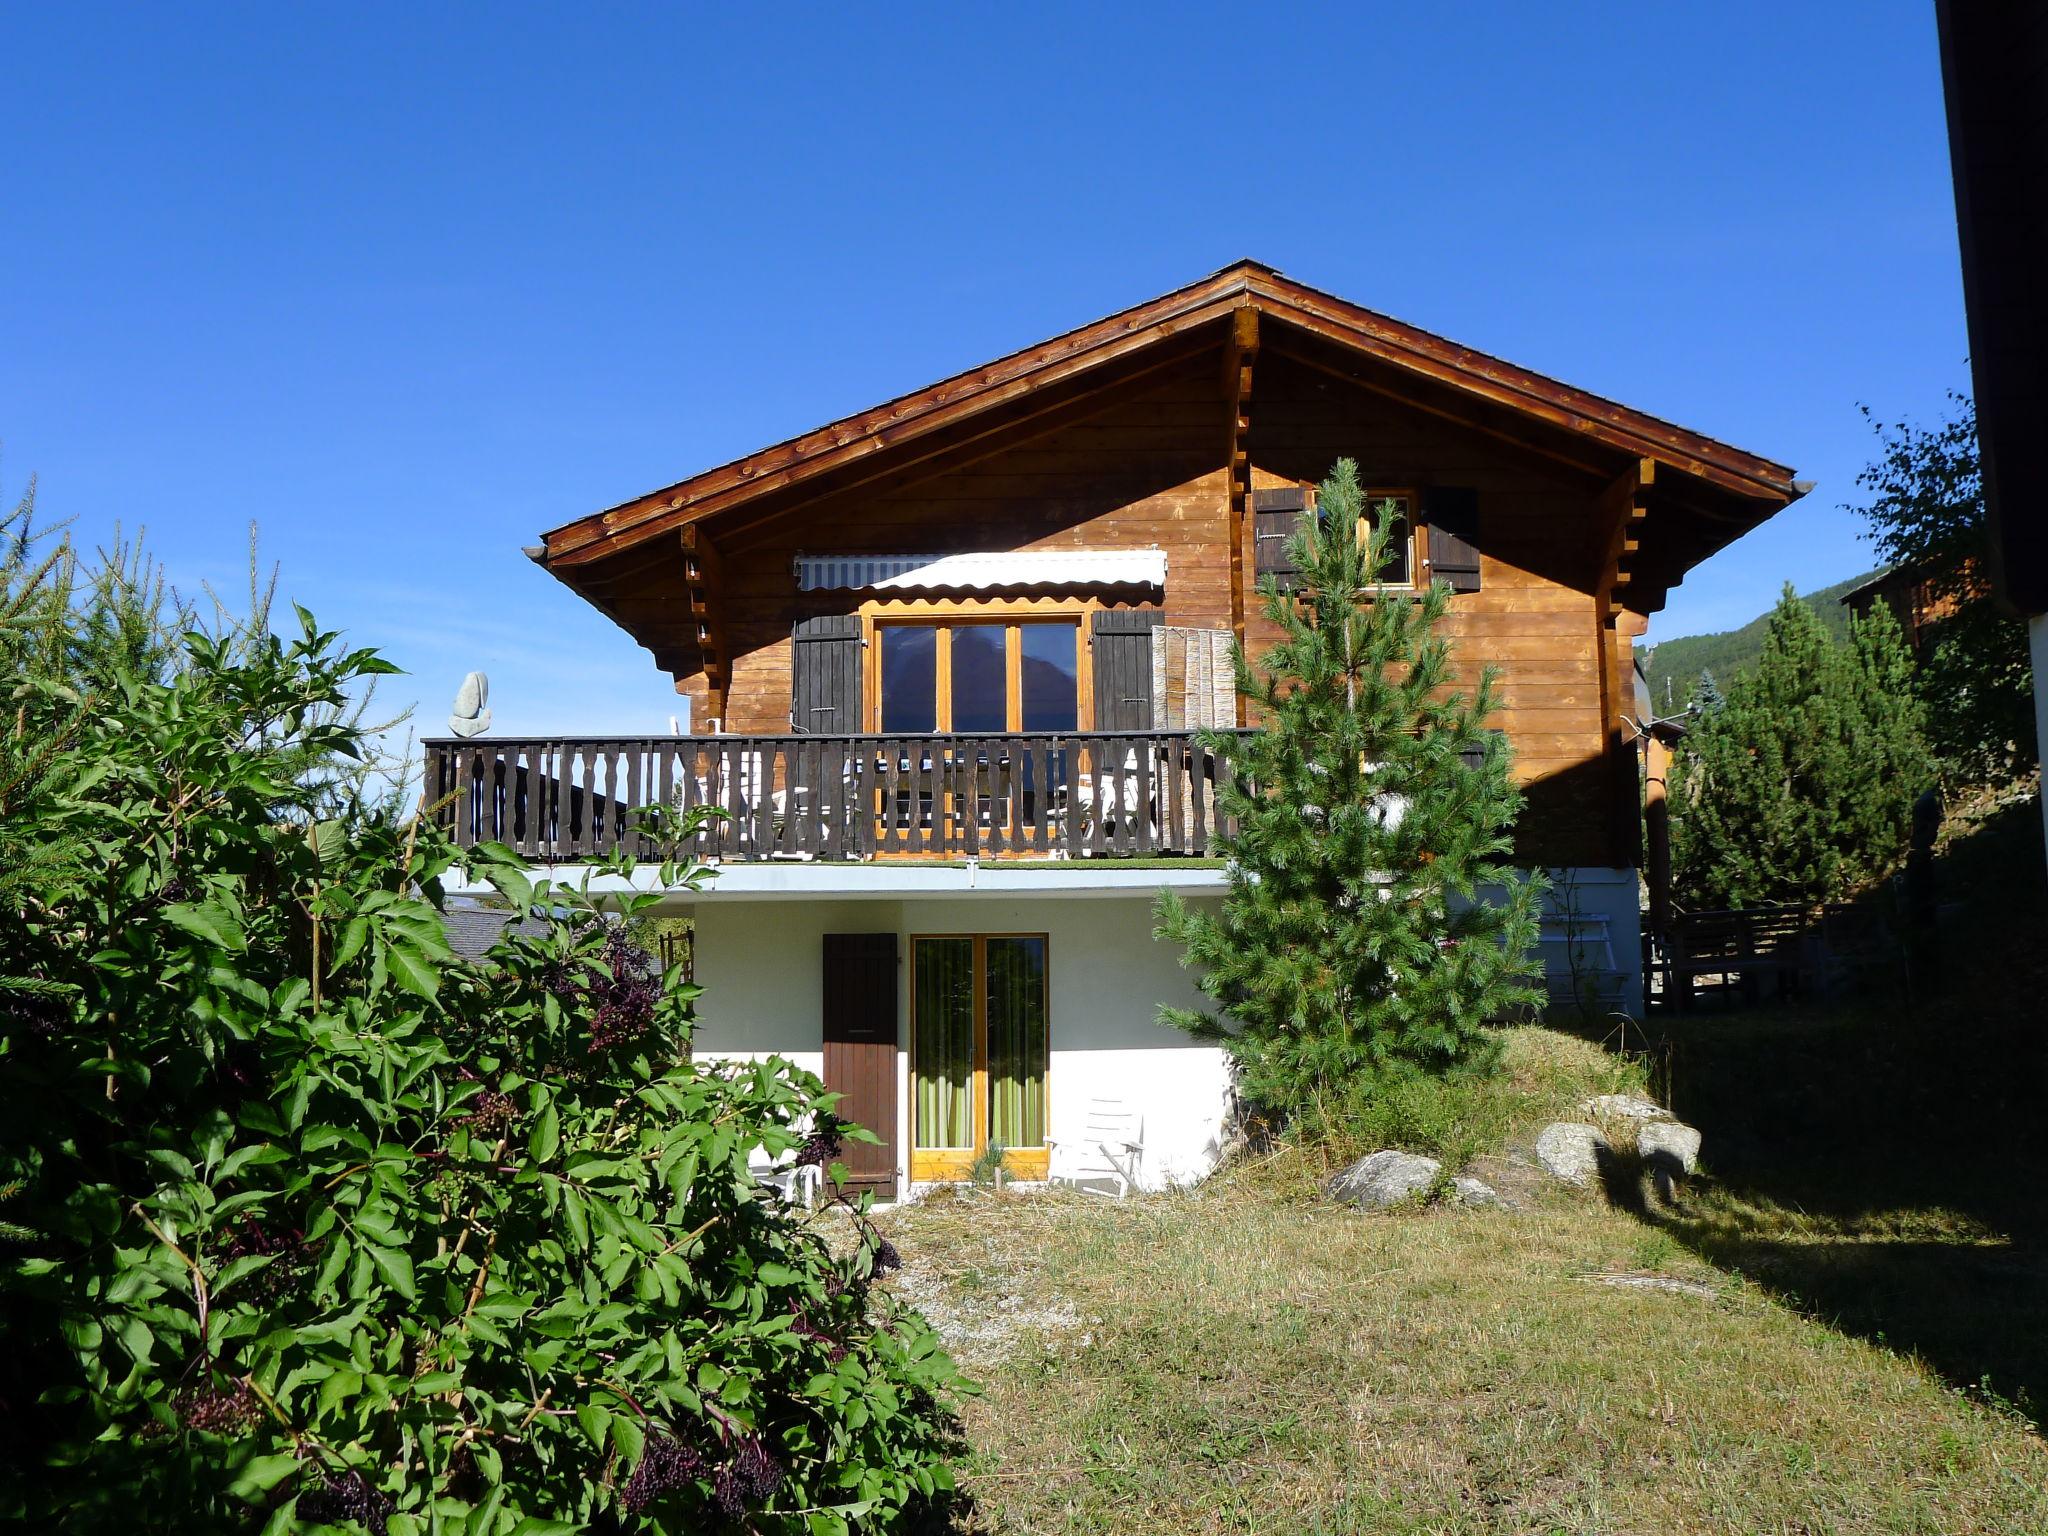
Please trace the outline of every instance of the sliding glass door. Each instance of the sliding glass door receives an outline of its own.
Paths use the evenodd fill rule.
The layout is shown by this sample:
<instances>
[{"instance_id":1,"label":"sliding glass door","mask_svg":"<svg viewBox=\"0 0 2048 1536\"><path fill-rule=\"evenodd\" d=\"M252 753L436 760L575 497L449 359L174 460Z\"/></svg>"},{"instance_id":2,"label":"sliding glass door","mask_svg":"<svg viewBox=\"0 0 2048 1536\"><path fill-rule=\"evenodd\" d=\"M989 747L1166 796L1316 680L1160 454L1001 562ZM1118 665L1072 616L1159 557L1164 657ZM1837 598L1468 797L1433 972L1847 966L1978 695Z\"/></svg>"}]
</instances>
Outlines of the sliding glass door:
<instances>
[{"instance_id":1,"label":"sliding glass door","mask_svg":"<svg viewBox=\"0 0 2048 1536\"><path fill-rule=\"evenodd\" d=\"M912 1179L962 1179L993 1146L1003 1148L1005 1168L1019 1178L1042 1178L1046 1170L1046 1080L1049 1051L1047 940L1043 935L922 936L912 939Z\"/></svg>"}]
</instances>

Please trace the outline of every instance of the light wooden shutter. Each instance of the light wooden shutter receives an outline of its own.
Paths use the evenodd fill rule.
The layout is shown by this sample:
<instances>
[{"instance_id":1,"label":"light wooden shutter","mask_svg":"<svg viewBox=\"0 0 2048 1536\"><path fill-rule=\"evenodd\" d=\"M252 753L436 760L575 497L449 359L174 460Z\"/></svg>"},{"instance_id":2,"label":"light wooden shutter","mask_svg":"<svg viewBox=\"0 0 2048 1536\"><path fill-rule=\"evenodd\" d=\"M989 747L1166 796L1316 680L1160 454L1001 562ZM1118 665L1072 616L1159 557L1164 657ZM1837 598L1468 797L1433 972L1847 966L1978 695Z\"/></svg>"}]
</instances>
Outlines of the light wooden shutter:
<instances>
[{"instance_id":1,"label":"light wooden shutter","mask_svg":"<svg viewBox=\"0 0 2048 1536\"><path fill-rule=\"evenodd\" d=\"M1154 729L1152 680L1154 632L1164 617L1159 609L1098 610L1093 617L1094 730L1103 731L1141 731Z\"/></svg>"},{"instance_id":2,"label":"light wooden shutter","mask_svg":"<svg viewBox=\"0 0 2048 1536\"><path fill-rule=\"evenodd\" d=\"M1254 527L1254 578L1272 575L1283 590L1292 590L1298 579L1298 571L1287 547L1308 504L1307 492L1298 486L1252 491L1252 508Z\"/></svg>"},{"instance_id":3,"label":"light wooden shutter","mask_svg":"<svg viewBox=\"0 0 2048 1536\"><path fill-rule=\"evenodd\" d=\"M1470 487L1439 486L1428 489L1423 496L1424 520L1427 526L1426 548L1431 580L1445 580L1455 592L1473 592L1481 589L1478 492Z\"/></svg>"},{"instance_id":4,"label":"light wooden shutter","mask_svg":"<svg viewBox=\"0 0 2048 1536\"><path fill-rule=\"evenodd\" d=\"M842 735L858 734L863 728L861 676L861 622L857 615L829 615L797 621L792 634L790 726L794 733Z\"/></svg>"},{"instance_id":5,"label":"light wooden shutter","mask_svg":"<svg viewBox=\"0 0 2048 1536\"><path fill-rule=\"evenodd\" d=\"M1234 675L1231 663L1231 631L1161 626L1155 636L1152 660L1152 716L1155 729L1168 730L1235 726L1236 711Z\"/></svg>"}]
</instances>

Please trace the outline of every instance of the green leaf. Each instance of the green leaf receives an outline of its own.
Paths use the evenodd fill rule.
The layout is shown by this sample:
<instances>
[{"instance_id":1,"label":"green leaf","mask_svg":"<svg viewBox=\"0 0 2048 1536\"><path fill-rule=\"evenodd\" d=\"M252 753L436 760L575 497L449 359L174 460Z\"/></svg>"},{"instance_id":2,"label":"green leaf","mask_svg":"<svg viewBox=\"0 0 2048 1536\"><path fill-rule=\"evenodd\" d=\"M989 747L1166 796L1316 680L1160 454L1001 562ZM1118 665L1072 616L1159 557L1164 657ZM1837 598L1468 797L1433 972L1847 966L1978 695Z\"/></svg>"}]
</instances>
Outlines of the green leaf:
<instances>
[{"instance_id":1,"label":"green leaf","mask_svg":"<svg viewBox=\"0 0 2048 1536\"><path fill-rule=\"evenodd\" d=\"M616 1413L611 1417L610 1430L612 1442L620 1457L624 1469L628 1472L638 1463L645 1450L645 1433L627 1413Z\"/></svg>"},{"instance_id":2,"label":"green leaf","mask_svg":"<svg viewBox=\"0 0 2048 1536\"><path fill-rule=\"evenodd\" d=\"M529 1137L528 1149L530 1157L538 1164L546 1164L553 1159L560 1143L559 1116L554 1102L549 1099L537 1118Z\"/></svg>"},{"instance_id":3,"label":"green leaf","mask_svg":"<svg viewBox=\"0 0 2048 1536\"><path fill-rule=\"evenodd\" d=\"M230 1484L230 1493L250 1502L256 1502L260 1496L276 1486L301 1466L299 1458L290 1454L257 1455L243 1465Z\"/></svg>"},{"instance_id":4,"label":"green leaf","mask_svg":"<svg viewBox=\"0 0 2048 1536\"><path fill-rule=\"evenodd\" d=\"M602 1450L606 1443L614 1415L607 1407L595 1402L586 1402L576 1409L576 1416L580 1427L595 1449Z\"/></svg>"},{"instance_id":5,"label":"green leaf","mask_svg":"<svg viewBox=\"0 0 2048 1536\"><path fill-rule=\"evenodd\" d=\"M164 917L184 931L223 950L238 953L246 949L246 938L240 923L230 911L216 903L195 904L179 903L166 906L163 910Z\"/></svg>"},{"instance_id":6,"label":"green leaf","mask_svg":"<svg viewBox=\"0 0 2048 1536\"><path fill-rule=\"evenodd\" d=\"M437 995L441 982L440 971L407 943L395 941L385 950L386 961L393 979L405 990L429 1001Z\"/></svg>"},{"instance_id":7,"label":"green leaf","mask_svg":"<svg viewBox=\"0 0 2048 1536\"><path fill-rule=\"evenodd\" d=\"M396 1249L369 1245L366 1250L371 1262L387 1284L408 1300L416 1299L417 1293L412 1262L406 1254Z\"/></svg>"}]
</instances>

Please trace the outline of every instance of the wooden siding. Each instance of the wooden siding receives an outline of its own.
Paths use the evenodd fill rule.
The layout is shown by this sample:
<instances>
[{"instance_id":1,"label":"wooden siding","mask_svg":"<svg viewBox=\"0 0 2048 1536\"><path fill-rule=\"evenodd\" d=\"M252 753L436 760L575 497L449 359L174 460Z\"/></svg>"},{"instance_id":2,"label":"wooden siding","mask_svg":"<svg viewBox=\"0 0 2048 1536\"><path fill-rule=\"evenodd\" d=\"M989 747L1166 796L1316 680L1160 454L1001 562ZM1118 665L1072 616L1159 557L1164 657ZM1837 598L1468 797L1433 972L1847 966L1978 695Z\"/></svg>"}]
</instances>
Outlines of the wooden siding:
<instances>
[{"instance_id":1,"label":"wooden siding","mask_svg":"<svg viewBox=\"0 0 2048 1536\"><path fill-rule=\"evenodd\" d=\"M749 541L726 551L725 621L733 658L725 728L754 734L785 730L790 706L790 637L794 622L811 615L851 611L862 605L849 593L797 593L791 565L799 552L956 552L985 549L1162 548L1170 554L1165 621L1192 627L1229 627L1230 595L1219 398L1214 368L1205 362L1176 371L1089 418L965 467L928 478L826 499L756 532ZM1100 594L1111 606L1152 606L1159 594L1134 590ZM708 702L702 674L680 679L700 723Z\"/></svg>"},{"instance_id":2,"label":"wooden siding","mask_svg":"<svg viewBox=\"0 0 2048 1536\"><path fill-rule=\"evenodd\" d=\"M1617 741L1613 676L1628 651L1602 617L1599 586L1607 484L1543 452L1521 448L1268 349L1260 357L1247 437L1255 491L1318 482L1339 456L1355 457L1368 484L1469 487L1476 496L1480 589L1455 595L1446 625L1460 678L1469 685L1484 665L1496 667L1503 710L1493 723L1507 732L1528 797L1518 855L1530 863L1606 866L1633 858L1633 840L1620 827L1622 784L1633 786L1633 749ZM1074 594L1074 608L1161 606L1166 625L1227 630L1232 625L1232 530L1224 465L1229 407L1213 353L1160 373L1081 418L936 472L908 471L755 524L723 543L722 609L731 662L723 725L732 732L773 735L789 729L792 626L809 617L861 611L861 594L797 592L792 565L797 553L944 552L991 549L1160 547L1168 552L1167 590ZM617 603L646 609L674 600L674 576L655 565ZM678 678L702 730L712 701L702 672ZM1245 638L1254 656L1275 637L1247 596ZM1236 556L1248 585L1256 565L1253 518L1243 519ZM1003 599L965 597L955 604L964 613Z\"/></svg>"}]
</instances>

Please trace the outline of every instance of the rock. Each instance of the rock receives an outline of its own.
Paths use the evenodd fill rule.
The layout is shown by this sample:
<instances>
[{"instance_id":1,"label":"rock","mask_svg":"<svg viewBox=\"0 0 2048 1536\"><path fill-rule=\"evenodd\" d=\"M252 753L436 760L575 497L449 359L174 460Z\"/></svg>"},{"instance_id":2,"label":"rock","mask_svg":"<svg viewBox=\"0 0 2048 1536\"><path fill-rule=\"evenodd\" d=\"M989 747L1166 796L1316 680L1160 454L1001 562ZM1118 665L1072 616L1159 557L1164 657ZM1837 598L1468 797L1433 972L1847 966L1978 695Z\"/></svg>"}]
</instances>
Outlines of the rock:
<instances>
[{"instance_id":1,"label":"rock","mask_svg":"<svg viewBox=\"0 0 2048 1536\"><path fill-rule=\"evenodd\" d=\"M1429 1189L1441 1175L1441 1164L1436 1159L1394 1150L1386 1150L1367 1155L1332 1177L1325 1188L1334 1199L1366 1209L1378 1209L1393 1206Z\"/></svg>"},{"instance_id":2,"label":"rock","mask_svg":"<svg viewBox=\"0 0 2048 1536\"><path fill-rule=\"evenodd\" d=\"M1638 1134L1638 1150L1645 1162L1665 1171L1690 1174L1696 1171L1703 1137L1697 1129L1674 1120L1644 1124Z\"/></svg>"},{"instance_id":3,"label":"rock","mask_svg":"<svg viewBox=\"0 0 2048 1536\"><path fill-rule=\"evenodd\" d=\"M1505 1207L1508 1203L1490 1184L1473 1177L1460 1175L1453 1182L1456 1197L1463 1205Z\"/></svg>"},{"instance_id":4,"label":"rock","mask_svg":"<svg viewBox=\"0 0 2048 1536\"><path fill-rule=\"evenodd\" d=\"M1595 1119L1631 1120L1644 1122L1669 1120L1673 1118L1669 1111L1652 1101L1638 1096L1626 1094L1605 1094L1588 1099L1580 1105L1579 1112Z\"/></svg>"},{"instance_id":5,"label":"rock","mask_svg":"<svg viewBox=\"0 0 2048 1536\"><path fill-rule=\"evenodd\" d=\"M1557 1122L1545 1128L1536 1139L1535 1152L1538 1163L1554 1177L1579 1187L1586 1187L1593 1182L1598 1172L1600 1153L1608 1147L1606 1139L1596 1127L1583 1123Z\"/></svg>"}]
</instances>

